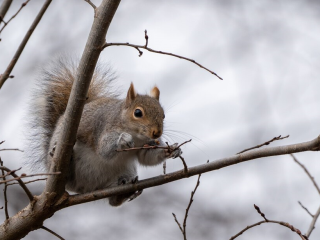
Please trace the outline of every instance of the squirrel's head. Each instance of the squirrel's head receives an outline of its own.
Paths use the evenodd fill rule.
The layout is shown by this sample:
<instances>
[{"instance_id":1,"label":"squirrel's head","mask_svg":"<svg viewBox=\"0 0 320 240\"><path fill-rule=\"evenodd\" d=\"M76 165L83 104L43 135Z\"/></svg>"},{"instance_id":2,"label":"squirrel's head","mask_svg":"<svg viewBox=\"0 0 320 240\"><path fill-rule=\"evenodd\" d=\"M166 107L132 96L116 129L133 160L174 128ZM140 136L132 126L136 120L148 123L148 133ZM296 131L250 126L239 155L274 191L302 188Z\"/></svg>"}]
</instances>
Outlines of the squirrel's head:
<instances>
[{"instance_id":1,"label":"squirrel's head","mask_svg":"<svg viewBox=\"0 0 320 240\"><path fill-rule=\"evenodd\" d=\"M157 139L162 135L163 131L163 121L165 116L164 111L159 102L160 91L156 86L150 91L149 95L143 95L137 94L132 83L127 93L127 96L125 102L125 113L127 121L126 122L128 128L138 134L139 138L146 140L147 139Z\"/></svg>"}]
</instances>

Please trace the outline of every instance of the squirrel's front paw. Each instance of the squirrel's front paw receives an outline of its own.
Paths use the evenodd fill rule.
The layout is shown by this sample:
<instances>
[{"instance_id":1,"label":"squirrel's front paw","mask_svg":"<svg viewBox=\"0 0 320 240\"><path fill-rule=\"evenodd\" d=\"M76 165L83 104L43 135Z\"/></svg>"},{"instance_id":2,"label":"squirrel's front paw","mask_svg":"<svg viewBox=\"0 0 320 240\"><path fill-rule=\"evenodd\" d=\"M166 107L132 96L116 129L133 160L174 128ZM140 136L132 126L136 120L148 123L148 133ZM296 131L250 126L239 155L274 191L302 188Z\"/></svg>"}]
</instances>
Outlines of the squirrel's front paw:
<instances>
[{"instance_id":1,"label":"squirrel's front paw","mask_svg":"<svg viewBox=\"0 0 320 240\"><path fill-rule=\"evenodd\" d=\"M119 137L117 143L118 149L134 148L132 147L134 147L134 143L132 135L128 133L123 132Z\"/></svg>"},{"instance_id":2,"label":"squirrel's front paw","mask_svg":"<svg viewBox=\"0 0 320 240\"><path fill-rule=\"evenodd\" d=\"M170 145L170 149L166 149L165 152L166 157L169 158L173 158L173 159L178 157L182 155L183 152L182 152L180 148L177 148L178 144L179 143L174 143L176 144Z\"/></svg>"}]
</instances>

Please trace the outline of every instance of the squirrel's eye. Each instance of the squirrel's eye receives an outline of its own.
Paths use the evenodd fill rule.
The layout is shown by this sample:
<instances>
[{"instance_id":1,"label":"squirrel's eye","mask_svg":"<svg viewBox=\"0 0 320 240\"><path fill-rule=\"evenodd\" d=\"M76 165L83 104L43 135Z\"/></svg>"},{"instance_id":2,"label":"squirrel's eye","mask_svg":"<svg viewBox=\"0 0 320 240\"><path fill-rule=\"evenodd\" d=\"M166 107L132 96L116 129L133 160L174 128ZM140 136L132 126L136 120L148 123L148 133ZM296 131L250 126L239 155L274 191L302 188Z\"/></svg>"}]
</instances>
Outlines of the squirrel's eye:
<instances>
[{"instance_id":1,"label":"squirrel's eye","mask_svg":"<svg viewBox=\"0 0 320 240\"><path fill-rule=\"evenodd\" d=\"M140 118L144 115L143 114L141 110L139 109L135 109L134 114L135 117Z\"/></svg>"},{"instance_id":2,"label":"squirrel's eye","mask_svg":"<svg viewBox=\"0 0 320 240\"><path fill-rule=\"evenodd\" d=\"M165 113L163 116L163 119L165 119Z\"/></svg>"}]
</instances>

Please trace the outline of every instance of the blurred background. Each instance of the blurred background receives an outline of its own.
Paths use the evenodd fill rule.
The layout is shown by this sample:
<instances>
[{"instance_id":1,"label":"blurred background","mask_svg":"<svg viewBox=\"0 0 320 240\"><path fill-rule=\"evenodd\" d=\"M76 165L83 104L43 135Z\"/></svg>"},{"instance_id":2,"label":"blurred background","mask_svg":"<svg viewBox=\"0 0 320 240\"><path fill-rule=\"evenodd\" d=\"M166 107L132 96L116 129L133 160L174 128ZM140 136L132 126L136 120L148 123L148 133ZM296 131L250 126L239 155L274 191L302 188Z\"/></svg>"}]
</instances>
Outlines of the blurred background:
<instances>
[{"instance_id":1,"label":"blurred background","mask_svg":"<svg viewBox=\"0 0 320 240\"><path fill-rule=\"evenodd\" d=\"M144 29L148 30L150 48L175 53L195 60L219 74L224 80L220 80L206 71L187 61L167 56L146 52L139 58L136 49L125 47L111 47L104 50L100 58L102 62L110 64L117 73L118 86L124 97L131 80L139 93L146 93L156 84L161 92L160 100L166 111L166 138L172 142L181 142L193 138L192 142L183 147L184 157L189 167L223 158L281 135L291 137L271 144L272 146L297 143L313 139L320 134L320 82L319 78L320 60L320 2L309 0L258 1L248 0L178 0L172 1L138 0L134 1L122 0L108 32L107 41L144 44ZM319 195L303 170L288 155L254 160L204 174L190 210L187 225L187 239L228 239L247 226L262 220L253 207L256 203L269 219L288 222L305 233L308 229L312 219L299 205L299 200L314 214L320 205ZM118 208L113 208L104 200L75 206L58 212L43 224L67 239L182 239L181 233L172 216L172 211L176 214L179 221L183 223L184 213L197 180L197 176L145 190L139 198ZM62 53L81 57L93 19L93 9L84 0L54 0L33 34L12 73L16 77L8 80L0 91L0 141L5 140L1 147L27 149L29 144L23 140L28 133L25 123L28 118L27 106L40 69ZM26 32L45 1L31 0L0 34L0 73L4 72ZM279 225L265 224L245 232L237 240L300 239L298 235ZM9 212L12 216L29 202L19 186L15 185L8 188ZM307 152L295 155L309 170L320 185L319 152ZM25 159L24 154L16 151L2 151L0 155L6 166L13 169L23 166L21 173L30 171L23 165ZM162 174L162 166L139 169L140 180ZM25 239L57 239L42 229L29 233ZM177 171L183 167L179 159L167 161L167 172ZM6 15L6 21L16 12L24 1L15 0ZM34 194L40 194L44 186L45 182L29 185ZM320 239L320 219L310 239ZM4 211L0 209L0 221L4 221ZM0 206L4 205L1 195ZM101 1L92 1L97 5Z\"/></svg>"}]
</instances>

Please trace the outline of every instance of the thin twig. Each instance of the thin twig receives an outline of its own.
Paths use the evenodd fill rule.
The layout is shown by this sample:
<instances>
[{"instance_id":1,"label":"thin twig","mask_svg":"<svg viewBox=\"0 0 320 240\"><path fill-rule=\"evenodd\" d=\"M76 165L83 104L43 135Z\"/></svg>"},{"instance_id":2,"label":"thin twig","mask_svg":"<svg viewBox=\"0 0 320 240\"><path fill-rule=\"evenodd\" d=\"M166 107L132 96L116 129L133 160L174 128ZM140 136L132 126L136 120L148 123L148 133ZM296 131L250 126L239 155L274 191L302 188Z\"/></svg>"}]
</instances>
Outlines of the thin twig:
<instances>
[{"instance_id":1,"label":"thin twig","mask_svg":"<svg viewBox=\"0 0 320 240\"><path fill-rule=\"evenodd\" d=\"M249 225L238 233L230 238L229 240L233 240L243 234L243 233L251 228L255 227L261 224L267 223L269 223L265 221L261 221L254 224L250 225ZM272 222L271 220L270 222Z\"/></svg>"},{"instance_id":2,"label":"thin twig","mask_svg":"<svg viewBox=\"0 0 320 240\"><path fill-rule=\"evenodd\" d=\"M166 172L166 161L164 161L163 164L163 173L165 176Z\"/></svg>"},{"instance_id":3,"label":"thin twig","mask_svg":"<svg viewBox=\"0 0 320 240\"><path fill-rule=\"evenodd\" d=\"M314 178L310 173L306 167L301 163L298 160L293 154L290 154L293 159L306 173L310 179L320 195L320 190L318 185L314 179ZM307 238L308 237L310 236L312 232L315 227L315 224L320 214L320 206L319 208L316 213L317 214L312 215L299 201L299 203L313 218L308 230L306 234Z\"/></svg>"},{"instance_id":4,"label":"thin twig","mask_svg":"<svg viewBox=\"0 0 320 240\"><path fill-rule=\"evenodd\" d=\"M173 218L174 216L175 221L177 224L179 228L183 235L184 235L184 232L178 220L177 219L175 214L173 213L172 212Z\"/></svg>"},{"instance_id":5,"label":"thin twig","mask_svg":"<svg viewBox=\"0 0 320 240\"><path fill-rule=\"evenodd\" d=\"M94 10L96 9L96 6L89 0L83 0L85 1L91 5Z\"/></svg>"},{"instance_id":6,"label":"thin twig","mask_svg":"<svg viewBox=\"0 0 320 240\"><path fill-rule=\"evenodd\" d=\"M145 37L146 43L145 44L145 48L147 48L148 42L148 38L149 38L147 34L147 30L145 30Z\"/></svg>"},{"instance_id":7,"label":"thin twig","mask_svg":"<svg viewBox=\"0 0 320 240\"><path fill-rule=\"evenodd\" d=\"M24 151L17 148L8 148L6 149L0 149L0 151L17 151L24 152Z\"/></svg>"},{"instance_id":8,"label":"thin twig","mask_svg":"<svg viewBox=\"0 0 320 240\"><path fill-rule=\"evenodd\" d=\"M5 20L1 19L4 24L5 25L1 28L0 33L2 32L4 28L8 25L11 20L17 16L22 9L24 7L25 7L30 0L25 1L27 2L22 3L21 7L19 9L8 21L3 21Z\"/></svg>"},{"instance_id":9,"label":"thin twig","mask_svg":"<svg viewBox=\"0 0 320 240\"><path fill-rule=\"evenodd\" d=\"M4 207L6 219L9 219L8 209L7 204L8 203L7 196L7 184L6 182L3 190L4 194ZM5 182L6 180L5 174L3 169L1 169L3 177L2 177ZM0 159L0 164L2 168L3 166L3 161L1 160L1 156Z\"/></svg>"},{"instance_id":10,"label":"thin twig","mask_svg":"<svg viewBox=\"0 0 320 240\"><path fill-rule=\"evenodd\" d=\"M314 218L314 215L310 213L310 211L299 201L298 200L299 205L313 218Z\"/></svg>"},{"instance_id":11,"label":"thin twig","mask_svg":"<svg viewBox=\"0 0 320 240\"><path fill-rule=\"evenodd\" d=\"M33 180L29 181L23 183L26 184L28 184L33 183L39 181L43 181L48 179L46 178L40 178L38 179ZM14 182L12 183L8 183L7 186L19 184L18 182Z\"/></svg>"},{"instance_id":12,"label":"thin twig","mask_svg":"<svg viewBox=\"0 0 320 240\"><path fill-rule=\"evenodd\" d=\"M183 145L187 143L192 141L192 139L191 139L189 140L188 140L184 142L177 146L174 150L178 149L179 148Z\"/></svg>"},{"instance_id":13,"label":"thin twig","mask_svg":"<svg viewBox=\"0 0 320 240\"><path fill-rule=\"evenodd\" d=\"M169 152L170 153L171 153L175 150L177 149L184 144L191 141L191 139L187 141L186 141L183 143L179 145L173 149L171 148L168 142L165 142L167 146L167 148ZM184 166L184 172L187 173L188 171L188 167L183 157L181 156L178 157L181 159L181 160Z\"/></svg>"},{"instance_id":14,"label":"thin twig","mask_svg":"<svg viewBox=\"0 0 320 240\"><path fill-rule=\"evenodd\" d=\"M219 78L220 80L224 80L221 77L214 72L205 67L194 60L186 57L181 56L176 54L160 51L152 49L148 47L147 48L148 40L148 36L146 31L145 29L145 34L146 44L144 45L139 45L127 43L107 43L107 42L102 46L102 50L107 47L112 46L126 46L135 48L139 53L139 57L142 56L143 52L139 49L144 49L150 52L166 55L172 56L175 57L186 60L195 64L201 68L202 68Z\"/></svg>"},{"instance_id":15,"label":"thin twig","mask_svg":"<svg viewBox=\"0 0 320 240\"><path fill-rule=\"evenodd\" d=\"M21 43L16 52L13 58L9 64L7 68L3 74L1 74L0 79L0 89L1 89L6 80L9 78L10 74L11 73L21 54L30 37L40 21L45 12L50 4L52 0L46 0L46 1L30 27Z\"/></svg>"},{"instance_id":16,"label":"thin twig","mask_svg":"<svg viewBox=\"0 0 320 240\"><path fill-rule=\"evenodd\" d=\"M281 137L281 135L277 136L279 137L274 137L274 138L262 144L249 148L243 150L243 151L236 153L239 154L240 154L253 149L259 148L263 146L268 145L272 142L277 140L281 140L289 137L289 135L285 136L286 137Z\"/></svg>"},{"instance_id":17,"label":"thin twig","mask_svg":"<svg viewBox=\"0 0 320 240\"><path fill-rule=\"evenodd\" d=\"M24 182L24 184L27 184L39 181L47 180L47 178L41 178L39 179L32 180L30 181ZM19 184L20 183L14 182L12 183L8 183L7 186Z\"/></svg>"},{"instance_id":18,"label":"thin twig","mask_svg":"<svg viewBox=\"0 0 320 240\"><path fill-rule=\"evenodd\" d=\"M169 143L165 143L168 145L166 146L150 145L145 145L141 147L136 147L124 149L119 149L115 150L118 152L129 151L135 150L148 149L158 149L158 148L170 150L171 152L178 149L179 148L183 145L191 141L193 139L189 139L191 140L188 140L179 145L173 149L167 144Z\"/></svg>"},{"instance_id":19,"label":"thin twig","mask_svg":"<svg viewBox=\"0 0 320 240\"><path fill-rule=\"evenodd\" d=\"M185 240L187 239L186 232L186 224L188 216L189 211L191 206L193 202L193 198L195 193L197 189L200 184L200 180L201 174L199 174L198 177L196 185L194 189L191 193L191 194L190 198L189 203L186 209L183 223L183 227L182 229L181 225L177 219L175 214L173 212L172 214L179 228L183 235L184 239Z\"/></svg>"},{"instance_id":20,"label":"thin twig","mask_svg":"<svg viewBox=\"0 0 320 240\"><path fill-rule=\"evenodd\" d=\"M168 149L169 148L164 146L150 145L152 146L147 145L149 146L136 147L124 149L118 149L115 151L119 152L130 151L134 150L149 149L156 149L160 148L164 149Z\"/></svg>"},{"instance_id":21,"label":"thin twig","mask_svg":"<svg viewBox=\"0 0 320 240\"><path fill-rule=\"evenodd\" d=\"M1 181L0 182L1 185L3 183L8 184L6 183L14 180L17 180L19 184L25 192L31 202L33 200L33 196L29 189L28 188L20 178L22 178L17 176L19 175L16 175L15 171L18 171L16 170L13 171L6 167L2 166L1 165L0 169L5 171L14 177L15 178Z\"/></svg>"},{"instance_id":22,"label":"thin twig","mask_svg":"<svg viewBox=\"0 0 320 240\"><path fill-rule=\"evenodd\" d=\"M298 234L302 240L308 240L308 237L304 235L302 235L301 231L290 224L285 222L272 220L268 220L265 216L265 214L261 212L260 208L256 205L254 205L254 206L257 211L264 219L264 221L261 221L254 224L248 226L235 235L230 238L230 240L233 240L238 237L246 231L261 224L268 223L275 223L283 226L288 228L292 231Z\"/></svg>"},{"instance_id":23,"label":"thin twig","mask_svg":"<svg viewBox=\"0 0 320 240\"><path fill-rule=\"evenodd\" d=\"M16 180L18 181L22 179L22 178L31 177L46 175L57 175L62 173L58 172L54 172L52 173L42 173L36 174L26 175L22 174L21 176L17 176L17 174L14 178L6 180L7 181L0 181L0 184L7 183L7 182L16 181Z\"/></svg>"},{"instance_id":24,"label":"thin twig","mask_svg":"<svg viewBox=\"0 0 320 240\"><path fill-rule=\"evenodd\" d=\"M136 150L147 149L155 149L160 148L170 150L171 152L178 149L179 148L183 145L189 142L191 142L192 139L189 140L182 143L178 146L173 149L168 145L168 142L166 148L165 146L151 145L145 145L141 147L137 147L122 149L118 149L115 151L119 152L123 152Z\"/></svg>"},{"instance_id":25,"label":"thin twig","mask_svg":"<svg viewBox=\"0 0 320 240\"><path fill-rule=\"evenodd\" d=\"M187 208L185 214L184 223L183 221L184 236L185 240L186 240L186 224L189 211L191 206L193 202L193 198L195 193L197 189L200 184L200 180L201 174L199 174L198 177L196 185L194 189L195 190L191 192L190 200Z\"/></svg>"},{"instance_id":26,"label":"thin twig","mask_svg":"<svg viewBox=\"0 0 320 240\"><path fill-rule=\"evenodd\" d=\"M187 173L188 173L188 167L183 157L181 156L178 157L181 159L181 160L184 166L184 172Z\"/></svg>"},{"instance_id":27,"label":"thin twig","mask_svg":"<svg viewBox=\"0 0 320 240\"><path fill-rule=\"evenodd\" d=\"M50 229L44 226L41 227L41 228L52 234L58 238L62 240L66 240L65 239Z\"/></svg>"},{"instance_id":28,"label":"thin twig","mask_svg":"<svg viewBox=\"0 0 320 240\"><path fill-rule=\"evenodd\" d=\"M311 237L310 236L312 232L315 227L315 224L320 214L320 207L319 207L315 215L314 216L312 221L306 234L307 237Z\"/></svg>"},{"instance_id":29,"label":"thin twig","mask_svg":"<svg viewBox=\"0 0 320 240\"><path fill-rule=\"evenodd\" d=\"M256 205L254 203L254 207L259 214L260 214L262 218L264 218L265 221L268 222L268 220L265 216L265 214L261 212L260 208Z\"/></svg>"},{"instance_id":30,"label":"thin twig","mask_svg":"<svg viewBox=\"0 0 320 240\"><path fill-rule=\"evenodd\" d=\"M5 170L6 172L6 174L4 174L1 176L0 177L1 178L11 175L14 173L15 173L20 170L21 170L21 167L17 169L8 171L4 169L6 169L10 170L8 168L1 166L0 168L1 170Z\"/></svg>"},{"instance_id":31,"label":"thin twig","mask_svg":"<svg viewBox=\"0 0 320 240\"><path fill-rule=\"evenodd\" d=\"M278 221L270 220L268 222L264 221L261 221L251 225L249 225L238 233L230 238L229 240L233 240L241 235L248 230L259 225L266 223L272 223L279 224L283 226L287 227L291 229L292 225L291 225L287 223ZM307 236L301 235L301 236L297 233L301 238L303 240L307 240L309 239L305 237Z\"/></svg>"},{"instance_id":32,"label":"thin twig","mask_svg":"<svg viewBox=\"0 0 320 240\"><path fill-rule=\"evenodd\" d=\"M0 145L4 143L5 141L4 140L0 142Z\"/></svg>"},{"instance_id":33,"label":"thin twig","mask_svg":"<svg viewBox=\"0 0 320 240\"><path fill-rule=\"evenodd\" d=\"M2 32L4 28L8 25L11 20L17 16L22 9L24 7L25 7L30 0L25 1L27 2L22 3L21 7L19 9L7 22L3 21L3 18L2 21L4 24L5 25L1 28L0 33Z\"/></svg>"},{"instance_id":34,"label":"thin twig","mask_svg":"<svg viewBox=\"0 0 320 240\"><path fill-rule=\"evenodd\" d=\"M303 169L311 180L318 192L320 195L320 189L315 180L314 179L314 178L303 164L301 164L293 154L290 154L294 161L299 165L300 165L301 169L302 167Z\"/></svg>"}]
</instances>

